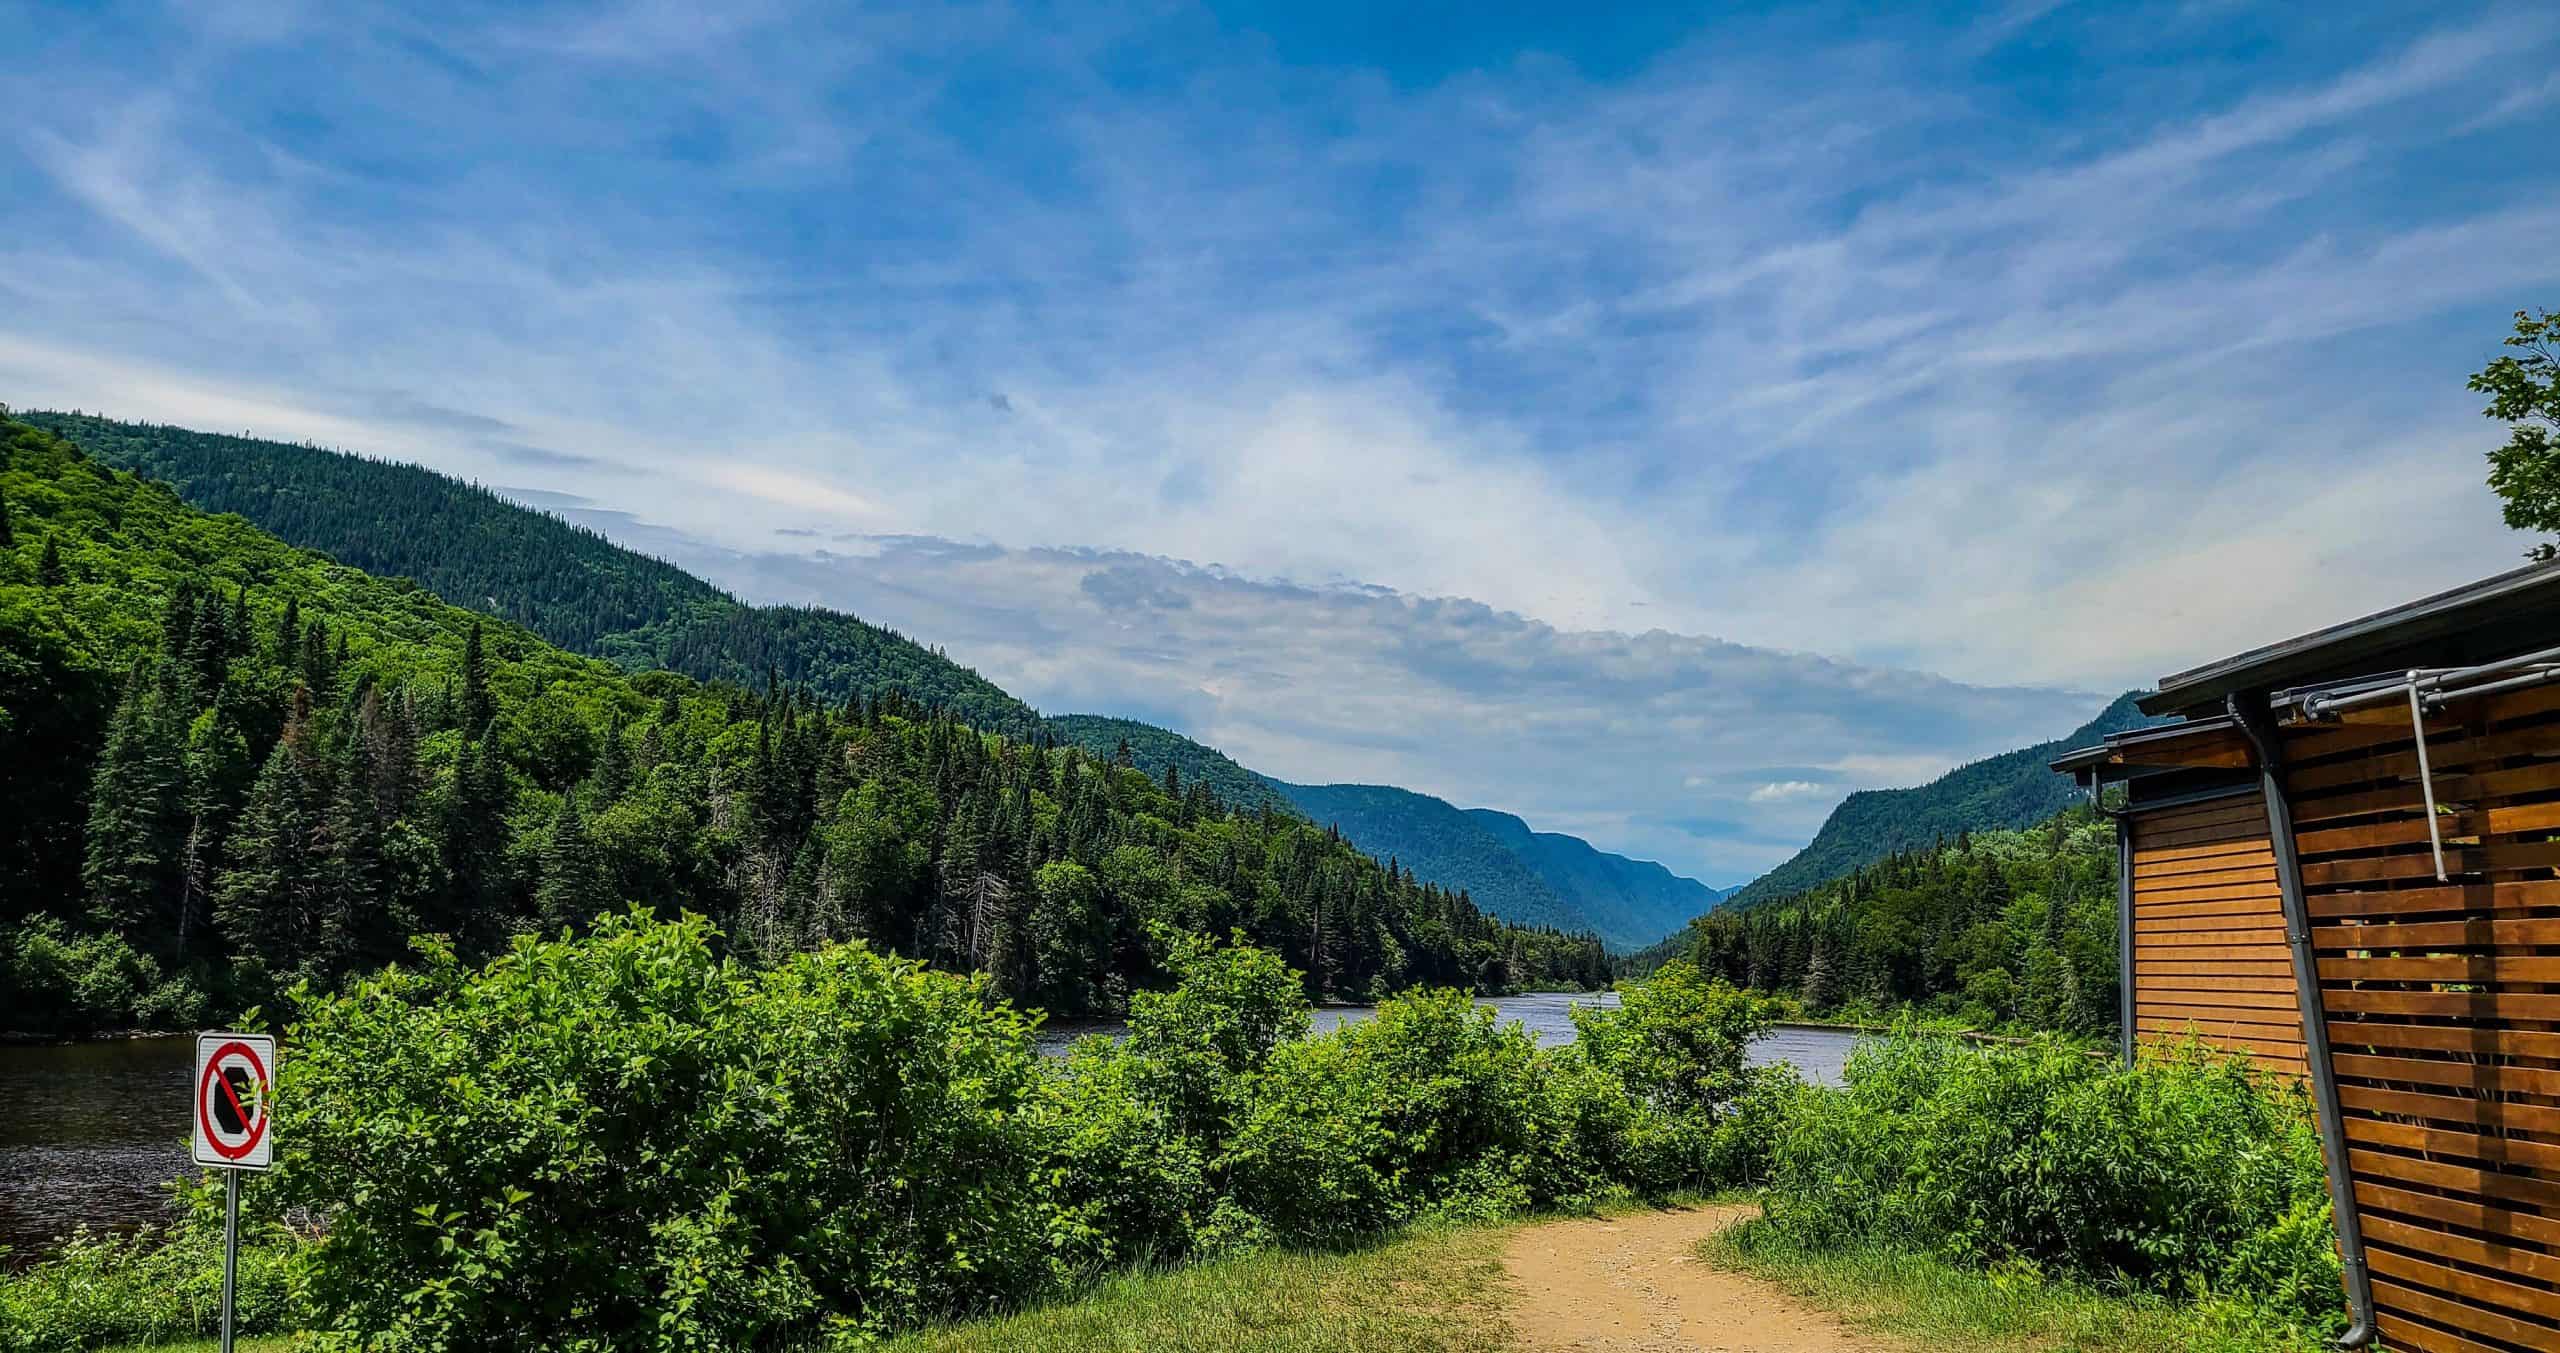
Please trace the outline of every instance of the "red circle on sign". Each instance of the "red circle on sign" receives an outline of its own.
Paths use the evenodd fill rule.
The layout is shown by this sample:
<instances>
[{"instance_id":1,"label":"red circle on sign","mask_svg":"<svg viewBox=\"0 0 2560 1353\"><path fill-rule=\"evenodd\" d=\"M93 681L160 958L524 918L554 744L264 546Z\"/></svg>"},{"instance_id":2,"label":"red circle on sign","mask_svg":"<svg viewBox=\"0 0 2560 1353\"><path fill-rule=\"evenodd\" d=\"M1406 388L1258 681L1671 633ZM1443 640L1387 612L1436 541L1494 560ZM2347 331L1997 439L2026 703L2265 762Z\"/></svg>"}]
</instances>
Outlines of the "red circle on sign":
<instances>
[{"instance_id":1,"label":"red circle on sign","mask_svg":"<svg viewBox=\"0 0 2560 1353\"><path fill-rule=\"evenodd\" d=\"M234 1040L223 1045L205 1062L197 1088L197 1106L201 1138L215 1154L227 1160L241 1160L255 1150L266 1130L268 1117L265 1101L269 1090L268 1072L249 1045ZM215 1130L208 1114L209 1100L206 1092L216 1082L222 1083L225 1095L229 1093L227 1081L219 1075L222 1062L235 1052L245 1059L256 1076L260 1098L259 1112L249 1123L249 1130L244 1140L235 1147L226 1144Z\"/></svg>"}]
</instances>

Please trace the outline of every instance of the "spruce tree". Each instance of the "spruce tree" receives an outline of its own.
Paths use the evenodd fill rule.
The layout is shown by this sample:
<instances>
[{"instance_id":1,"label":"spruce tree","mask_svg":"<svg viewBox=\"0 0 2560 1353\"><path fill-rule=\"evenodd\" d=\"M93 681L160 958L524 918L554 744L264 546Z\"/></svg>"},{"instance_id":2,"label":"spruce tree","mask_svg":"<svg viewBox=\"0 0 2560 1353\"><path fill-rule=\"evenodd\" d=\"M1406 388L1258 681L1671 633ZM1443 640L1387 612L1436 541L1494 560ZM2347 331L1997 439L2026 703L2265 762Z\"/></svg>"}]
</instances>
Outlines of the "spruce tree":
<instances>
[{"instance_id":1,"label":"spruce tree","mask_svg":"<svg viewBox=\"0 0 2560 1353\"><path fill-rule=\"evenodd\" d=\"M162 692L137 669L129 678L92 778L82 877L91 913L99 924L146 947L174 950L177 940L180 764L178 743Z\"/></svg>"},{"instance_id":2,"label":"spruce tree","mask_svg":"<svg viewBox=\"0 0 2560 1353\"><path fill-rule=\"evenodd\" d=\"M0 494L0 549L14 547L14 538L10 511L5 494Z\"/></svg>"},{"instance_id":3,"label":"spruce tree","mask_svg":"<svg viewBox=\"0 0 2560 1353\"><path fill-rule=\"evenodd\" d=\"M536 897L537 913L546 932L586 925L606 903L606 891L597 854L580 815L575 793L565 794L543 857L543 871Z\"/></svg>"},{"instance_id":4,"label":"spruce tree","mask_svg":"<svg viewBox=\"0 0 2560 1353\"><path fill-rule=\"evenodd\" d=\"M56 537L48 532L40 557L37 572L38 585L48 588L58 587L67 583L67 572L61 558Z\"/></svg>"},{"instance_id":5,"label":"spruce tree","mask_svg":"<svg viewBox=\"0 0 2560 1353\"><path fill-rule=\"evenodd\" d=\"M305 732L298 722L288 728L257 777L230 843L230 868L215 889L215 920L236 955L260 960L271 972L283 973L302 968L312 951L327 876L321 851L327 802L324 784L304 752Z\"/></svg>"},{"instance_id":6,"label":"spruce tree","mask_svg":"<svg viewBox=\"0 0 2560 1353\"><path fill-rule=\"evenodd\" d=\"M461 669L463 731L467 737L477 738L493 716L494 706L489 689L481 623L475 619L471 624L466 636Z\"/></svg>"}]
</instances>

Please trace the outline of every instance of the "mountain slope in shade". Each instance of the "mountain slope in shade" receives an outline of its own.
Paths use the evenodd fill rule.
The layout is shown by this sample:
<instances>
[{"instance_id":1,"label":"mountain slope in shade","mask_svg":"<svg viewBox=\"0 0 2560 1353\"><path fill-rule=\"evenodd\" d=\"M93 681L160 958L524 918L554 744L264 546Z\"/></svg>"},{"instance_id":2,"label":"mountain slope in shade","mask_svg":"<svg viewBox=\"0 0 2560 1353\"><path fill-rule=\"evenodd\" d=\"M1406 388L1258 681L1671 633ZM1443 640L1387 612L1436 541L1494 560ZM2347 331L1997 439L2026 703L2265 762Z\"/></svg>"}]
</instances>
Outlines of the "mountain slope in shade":
<instances>
[{"instance_id":1,"label":"mountain slope in shade","mask_svg":"<svg viewBox=\"0 0 2560 1353\"><path fill-rule=\"evenodd\" d=\"M1714 906L1733 890L1715 888L1673 872L1657 862L1637 860L1601 850L1581 838L1565 834L1536 831L1516 815L1482 808L1467 810L1546 881L1550 888L1590 921L1593 930L1614 948L1633 948L1648 944L1679 929L1690 918Z\"/></svg>"},{"instance_id":2,"label":"mountain slope in shade","mask_svg":"<svg viewBox=\"0 0 2560 1353\"><path fill-rule=\"evenodd\" d=\"M1334 826L1366 853L1398 862L1424 880L1465 890L1484 912L1518 923L1596 934L1613 950L1624 952L1654 943L1722 899L1724 893L1655 864L1614 855L1570 835L1537 832L1515 815L1488 809L1460 809L1436 797L1386 785L1302 785L1273 781L1274 787L1313 822Z\"/></svg>"},{"instance_id":3,"label":"mountain slope in shade","mask_svg":"<svg viewBox=\"0 0 2560 1353\"><path fill-rule=\"evenodd\" d=\"M1746 906L1799 892L1843 876L1894 853L1969 831L2023 828L2049 819L2080 797L2070 778L2052 771L2048 763L2059 753L2100 741L2105 735L2162 722L2142 714L2133 704L2141 692L2127 692L2078 729L2058 739L1970 763L1919 787L1854 792L1835 809L1812 841L1796 855L1727 898L1727 905Z\"/></svg>"},{"instance_id":4,"label":"mountain slope in shade","mask_svg":"<svg viewBox=\"0 0 2560 1353\"><path fill-rule=\"evenodd\" d=\"M1483 912L1522 924L1585 932L1595 927L1483 823L1444 800L1397 787L1365 784L1300 785L1274 781L1274 786L1301 812L1317 824L1335 827L1361 850L1381 860L1400 864L1423 880L1467 892Z\"/></svg>"}]
</instances>

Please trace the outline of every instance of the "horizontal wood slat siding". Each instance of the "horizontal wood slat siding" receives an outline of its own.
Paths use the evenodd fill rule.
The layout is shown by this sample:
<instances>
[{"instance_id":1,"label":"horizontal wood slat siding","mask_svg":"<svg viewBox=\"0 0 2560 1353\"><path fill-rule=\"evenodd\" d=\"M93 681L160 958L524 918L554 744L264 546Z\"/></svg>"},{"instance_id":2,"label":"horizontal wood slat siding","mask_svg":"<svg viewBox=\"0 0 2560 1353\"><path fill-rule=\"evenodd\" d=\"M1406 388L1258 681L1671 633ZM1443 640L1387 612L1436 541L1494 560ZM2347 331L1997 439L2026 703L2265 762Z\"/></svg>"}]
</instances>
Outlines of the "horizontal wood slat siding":
<instances>
[{"instance_id":1,"label":"horizontal wood slat siding","mask_svg":"<svg viewBox=\"0 0 2560 1353\"><path fill-rule=\"evenodd\" d=\"M2263 800L2255 793L2141 813L2132 818L2134 1018L2136 1037L2157 1040L2192 1037L2279 1074L2298 1077L2305 1068L2297 1002Z\"/></svg>"},{"instance_id":2,"label":"horizontal wood slat siding","mask_svg":"<svg viewBox=\"0 0 2560 1353\"><path fill-rule=\"evenodd\" d=\"M2560 838L2560 691L2545 689L2468 702L2428 722L2428 756L2448 877L2439 881L2408 717L2286 731L2286 774L2349 1149L2347 1160L2384 1338L2393 1348L2560 1352Z\"/></svg>"}]
</instances>

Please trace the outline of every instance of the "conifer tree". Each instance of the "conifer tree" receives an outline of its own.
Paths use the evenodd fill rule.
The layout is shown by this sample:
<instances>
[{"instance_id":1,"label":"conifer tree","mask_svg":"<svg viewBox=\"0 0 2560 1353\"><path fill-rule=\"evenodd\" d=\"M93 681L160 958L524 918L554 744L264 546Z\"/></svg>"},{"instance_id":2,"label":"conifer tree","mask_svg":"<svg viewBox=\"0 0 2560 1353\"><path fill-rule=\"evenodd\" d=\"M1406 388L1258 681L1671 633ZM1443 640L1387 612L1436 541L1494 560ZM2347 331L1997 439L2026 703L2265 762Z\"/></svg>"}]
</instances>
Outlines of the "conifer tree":
<instances>
[{"instance_id":1,"label":"conifer tree","mask_svg":"<svg viewBox=\"0 0 2560 1353\"><path fill-rule=\"evenodd\" d=\"M481 624L475 618L467 632L461 667L462 692L461 699L465 735L476 739L495 713L489 687Z\"/></svg>"},{"instance_id":2,"label":"conifer tree","mask_svg":"<svg viewBox=\"0 0 2560 1353\"><path fill-rule=\"evenodd\" d=\"M67 582L67 573L60 554L57 539L52 533L47 533L37 569L37 581L40 586L50 588L62 586Z\"/></svg>"},{"instance_id":3,"label":"conifer tree","mask_svg":"<svg viewBox=\"0 0 2560 1353\"><path fill-rule=\"evenodd\" d=\"M5 494L0 494L0 549L14 547L14 536L12 527L11 514Z\"/></svg>"},{"instance_id":4,"label":"conifer tree","mask_svg":"<svg viewBox=\"0 0 2560 1353\"><path fill-rule=\"evenodd\" d=\"M177 922L180 767L178 757L179 740L171 726L163 693L136 668L127 681L92 780L82 876L92 914L99 924L155 948L175 947Z\"/></svg>"},{"instance_id":5,"label":"conifer tree","mask_svg":"<svg viewBox=\"0 0 2560 1353\"><path fill-rule=\"evenodd\" d=\"M554 932L563 928L585 926L606 903L606 892L597 853L580 814L576 794L565 794L543 858L543 871L536 897L537 913L544 930Z\"/></svg>"},{"instance_id":6,"label":"conifer tree","mask_svg":"<svg viewBox=\"0 0 2560 1353\"><path fill-rule=\"evenodd\" d=\"M254 783L230 843L230 868L215 889L215 920L236 955L258 959L272 972L283 973L301 968L313 952L327 879L323 851L327 790L305 750L306 732L298 720L278 743Z\"/></svg>"}]
</instances>

